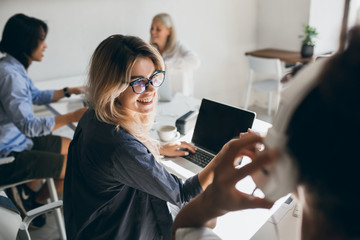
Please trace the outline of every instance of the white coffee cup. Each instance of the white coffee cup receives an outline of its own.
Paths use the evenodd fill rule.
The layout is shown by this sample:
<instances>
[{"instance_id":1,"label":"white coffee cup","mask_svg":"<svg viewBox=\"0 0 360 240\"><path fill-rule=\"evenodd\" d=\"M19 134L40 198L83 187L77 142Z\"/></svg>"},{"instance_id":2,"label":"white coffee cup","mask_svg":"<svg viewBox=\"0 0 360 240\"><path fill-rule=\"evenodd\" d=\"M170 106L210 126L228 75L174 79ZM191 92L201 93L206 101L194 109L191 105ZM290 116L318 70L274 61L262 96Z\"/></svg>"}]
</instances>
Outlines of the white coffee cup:
<instances>
[{"instance_id":1,"label":"white coffee cup","mask_svg":"<svg viewBox=\"0 0 360 240\"><path fill-rule=\"evenodd\" d=\"M161 141L166 142L168 142L176 140L180 137L180 133L178 132L176 127L171 125L162 125L164 126L160 126L157 130L157 132Z\"/></svg>"}]
</instances>

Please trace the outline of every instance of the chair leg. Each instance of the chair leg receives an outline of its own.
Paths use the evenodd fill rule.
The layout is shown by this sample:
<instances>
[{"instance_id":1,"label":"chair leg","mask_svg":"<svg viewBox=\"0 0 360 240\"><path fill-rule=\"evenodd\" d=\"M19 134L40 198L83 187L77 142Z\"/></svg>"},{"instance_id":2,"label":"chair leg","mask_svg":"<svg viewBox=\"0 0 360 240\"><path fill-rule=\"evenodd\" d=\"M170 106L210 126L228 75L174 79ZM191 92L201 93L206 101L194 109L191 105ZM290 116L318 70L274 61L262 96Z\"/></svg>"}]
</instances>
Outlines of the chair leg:
<instances>
[{"instance_id":1,"label":"chair leg","mask_svg":"<svg viewBox=\"0 0 360 240\"><path fill-rule=\"evenodd\" d=\"M17 238L15 239L20 240L31 240L31 237L27 228L25 230L23 229L19 229L17 236Z\"/></svg>"},{"instance_id":2,"label":"chair leg","mask_svg":"<svg viewBox=\"0 0 360 240\"><path fill-rule=\"evenodd\" d=\"M247 91L246 92L246 97L245 102L244 109L247 109L248 107L250 97L252 85L252 81L253 73L251 70L249 76Z\"/></svg>"},{"instance_id":3,"label":"chair leg","mask_svg":"<svg viewBox=\"0 0 360 240\"><path fill-rule=\"evenodd\" d=\"M66 240L66 236L65 227L63 216L60 208L56 208L58 209L55 209L55 214L56 220L58 227L60 235L60 239L65 240ZM52 202L58 201L58 196L56 190L55 184L53 178L48 178L47 181L48 186L49 190L50 198Z\"/></svg>"},{"instance_id":4,"label":"chair leg","mask_svg":"<svg viewBox=\"0 0 360 240\"><path fill-rule=\"evenodd\" d=\"M55 201L57 202L52 202L42 206L38 207L27 212L25 217L21 223L19 227L17 238L17 240L30 240L31 238L30 234L29 233L28 228L32 220L36 218L36 217L45 213L61 207L63 203L61 202L63 201Z\"/></svg>"},{"instance_id":5,"label":"chair leg","mask_svg":"<svg viewBox=\"0 0 360 240\"><path fill-rule=\"evenodd\" d=\"M245 103L244 108L245 109L249 108L248 107L250 96L251 91L251 87L248 87L246 95Z\"/></svg>"},{"instance_id":6,"label":"chair leg","mask_svg":"<svg viewBox=\"0 0 360 240\"><path fill-rule=\"evenodd\" d=\"M275 113L277 113L279 107L280 101L280 92L277 92L276 101L276 106Z\"/></svg>"},{"instance_id":7,"label":"chair leg","mask_svg":"<svg viewBox=\"0 0 360 240\"><path fill-rule=\"evenodd\" d=\"M271 116L272 101L273 95L272 97L272 92L270 92L268 98L268 115Z\"/></svg>"}]
</instances>

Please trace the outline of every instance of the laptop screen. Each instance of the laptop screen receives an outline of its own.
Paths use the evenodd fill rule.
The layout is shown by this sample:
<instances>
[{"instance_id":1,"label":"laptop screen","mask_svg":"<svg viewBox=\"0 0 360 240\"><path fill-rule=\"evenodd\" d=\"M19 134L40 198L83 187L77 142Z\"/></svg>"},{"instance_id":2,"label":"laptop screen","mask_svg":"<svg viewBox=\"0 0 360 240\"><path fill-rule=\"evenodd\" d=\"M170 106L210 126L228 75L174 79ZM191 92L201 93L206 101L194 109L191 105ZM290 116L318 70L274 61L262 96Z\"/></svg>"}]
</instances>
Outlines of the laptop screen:
<instances>
[{"instance_id":1,"label":"laptop screen","mask_svg":"<svg viewBox=\"0 0 360 240\"><path fill-rule=\"evenodd\" d=\"M242 109L215 102L207 99L203 99L201 104L192 139L192 143L214 154L218 153L226 142L235 137L238 137L241 132L246 132L250 128L251 128L256 115L255 113Z\"/></svg>"}]
</instances>

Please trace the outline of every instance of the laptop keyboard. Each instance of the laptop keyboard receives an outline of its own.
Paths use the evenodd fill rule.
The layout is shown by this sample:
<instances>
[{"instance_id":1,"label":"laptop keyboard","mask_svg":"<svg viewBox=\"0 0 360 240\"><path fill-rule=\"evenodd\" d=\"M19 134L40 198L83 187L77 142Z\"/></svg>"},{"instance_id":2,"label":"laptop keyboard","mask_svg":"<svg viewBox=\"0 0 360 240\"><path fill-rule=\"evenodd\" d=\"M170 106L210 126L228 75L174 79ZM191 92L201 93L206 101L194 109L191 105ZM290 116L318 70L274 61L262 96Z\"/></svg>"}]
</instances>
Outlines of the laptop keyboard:
<instances>
[{"instance_id":1,"label":"laptop keyboard","mask_svg":"<svg viewBox=\"0 0 360 240\"><path fill-rule=\"evenodd\" d=\"M183 157L186 159L192 162L201 167L205 167L213 158L210 154L198 148L194 154L190 153L189 155Z\"/></svg>"}]
</instances>

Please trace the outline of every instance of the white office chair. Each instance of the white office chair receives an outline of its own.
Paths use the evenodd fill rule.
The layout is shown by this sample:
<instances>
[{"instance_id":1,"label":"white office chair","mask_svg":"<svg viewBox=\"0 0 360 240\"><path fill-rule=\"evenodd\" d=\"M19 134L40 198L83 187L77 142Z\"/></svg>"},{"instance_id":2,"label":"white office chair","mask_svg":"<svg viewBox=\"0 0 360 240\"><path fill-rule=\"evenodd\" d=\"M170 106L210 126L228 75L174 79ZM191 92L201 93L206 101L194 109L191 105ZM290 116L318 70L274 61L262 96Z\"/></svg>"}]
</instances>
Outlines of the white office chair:
<instances>
[{"instance_id":1,"label":"white office chair","mask_svg":"<svg viewBox=\"0 0 360 240\"><path fill-rule=\"evenodd\" d=\"M19 227L19 235L20 239L31 239L27 229L31 221L36 217L42 214L51 210L55 210L55 215L60 235L60 240L66 240L65 226L62 214L60 208L62 205L62 201L59 201L54 182L53 178L47 178L46 181L48 185L50 197L51 202L50 203L40 207L27 212L26 216ZM28 180L5 185L0 185L0 192L8 188L14 187L21 184L31 181L32 180ZM0 165L10 163L16 159L13 157L8 157L4 158L0 158ZM0 208L0 212L4 212L4 209ZM1 216L4 214L0 214ZM2 217L0 217L0 221L1 219Z\"/></svg>"},{"instance_id":2,"label":"white office chair","mask_svg":"<svg viewBox=\"0 0 360 240\"><path fill-rule=\"evenodd\" d=\"M247 109L249 102L252 88L253 89L264 92L268 92L268 115L271 116L273 93L277 94L276 95L276 108L275 113L277 110L279 105L280 99L281 84L280 81L282 76L282 72L281 63L279 59L267 58L262 58L250 56L246 56L248 57L249 67L250 68L246 98L245 104L244 108ZM258 81L254 81L254 73L258 73L264 75L271 77Z\"/></svg>"},{"instance_id":3,"label":"white office chair","mask_svg":"<svg viewBox=\"0 0 360 240\"><path fill-rule=\"evenodd\" d=\"M13 204L7 197L4 191L0 191L0 199L2 203L7 202L6 207L0 205L0 239L7 240L12 240L16 239L21 240L30 240L31 238L28 229L29 225L33 219L40 215L53 210L60 208L62 205L62 201L52 202L27 212L26 217L22 220L19 212L17 212L14 205L13 208L8 207Z\"/></svg>"}]
</instances>

